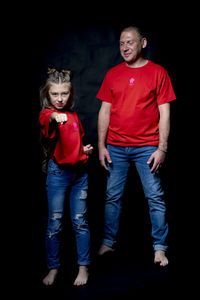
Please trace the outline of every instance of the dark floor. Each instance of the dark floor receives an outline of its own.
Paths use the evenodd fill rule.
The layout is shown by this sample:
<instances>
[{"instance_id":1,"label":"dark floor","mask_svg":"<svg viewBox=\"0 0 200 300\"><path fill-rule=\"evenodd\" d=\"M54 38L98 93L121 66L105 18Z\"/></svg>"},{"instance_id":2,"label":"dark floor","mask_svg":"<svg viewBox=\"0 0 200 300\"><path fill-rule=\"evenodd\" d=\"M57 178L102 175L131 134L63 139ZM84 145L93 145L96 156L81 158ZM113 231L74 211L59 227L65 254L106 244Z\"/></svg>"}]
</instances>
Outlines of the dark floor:
<instances>
[{"instance_id":1,"label":"dark floor","mask_svg":"<svg viewBox=\"0 0 200 300\"><path fill-rule=\"evenodd\" d=\"M170 264L163 268L153 263L153 254L149 251L148 246L143 253L135 251L134 247L128 251L123 247L117 248L115 253L106 254L100 258L93 254L91 263L89 280L87 285L80 287L73 287L73 282L77 273L75 260L72 255L67 263L66 258L66 254L63 258L63 264L54 286L52 287L45 287L42 283L42 279L46 273L46 268L43 261L38 279L37 286L34 287L35 297L46 300L57 299L55 300L70 299L93 300L102 300L121 299L125 300L132 299L142 299L147 296L151 296L155 299L168 299L172 296L180 296L185 293L187 287L183 282L185 276L182 270L174 260L173 254L170 260ZM65 255L68 250L64 246ZM71 255L68 252L68 257ZM147 251L146 256L145 251Z\"/></svg>"},{"instance_id":2,"label":"dark floor","mask_svg":"<svg viewBox=\"0 0 200 300\"><path fill-rule=\"evenodd\" d=\"M90 274L90 278L88 284L82 287L74 287L72 285L75 275L75 270L69 269L61 270L59 277L58 277L54 287L47 287L40 285L38 292L38 296L42 299L58 299L56 300L67 299L97 300L104 299L104 300L111 299L131 299L135 296L139 299L144 296L152 296L156 299L159 299L162 294L162 299L166 297L167 299L171 295L175 296L175 294L180 296L182 291L184 291L184 286L180 286L180 276L173 266L174 265L163 268L155 265L151 262L146 261L144 262L141 261L129 263L130 257L121 257L117 254L112 255L108 255L94 262L91 267Z\"/></svg>"},{"instance_id":3,"label":"dark floor","mask_svg":"<svg viewBox=\"0 0 200 300\"><path fill-rule=\"evenodd\" d=\"M76 257L76 251L73 249L74 239L69 223L65 229L65 235L67 238L62 245L62 253L61 258L62 262L59 274L53 287L47 287L42 284L42 280L47 271L45 257L45 228L46 220L42 220L40 228L33 228L32 233L29 237L22 236L24 241L23 247L17 243L13 244L11 255L15 254L14 259L19 263L20 273L13 273L13 267L7 277L9 284L6 295L10 292L12 296L19 291L19 299L23 299L62 300L66 299L71 300L115 300L144 299L150 296L154 299L169 299L173 297L178 300L184 295L189 295L190 297L184 299L196 299L196 296L192 297L197 287L195 281L198 277L194 269L188 267L188 265L195 266L197 262L191 259L191 255L186 253L179 255L184 245L173 241L168 253L169 263L167 267L162 268L153 263L153 253L150 240L143 235L139 239L140 231L134 240L129 241L128 236L119 236L119 242L115 253L108 254L99 259L96 254L99 246L98 232L92 231L92 239L90 277L87 285L80 287L73 287L73 282L77 274ZM20 256L16 255L19 245L20 247ZM18 291L14 288L13 281L15 281ZM21 263L23 260L23 270ZM40 236L37 235L40 230ZM124 233L123 226L122 233Z\"/></svg>"}]
</instances>

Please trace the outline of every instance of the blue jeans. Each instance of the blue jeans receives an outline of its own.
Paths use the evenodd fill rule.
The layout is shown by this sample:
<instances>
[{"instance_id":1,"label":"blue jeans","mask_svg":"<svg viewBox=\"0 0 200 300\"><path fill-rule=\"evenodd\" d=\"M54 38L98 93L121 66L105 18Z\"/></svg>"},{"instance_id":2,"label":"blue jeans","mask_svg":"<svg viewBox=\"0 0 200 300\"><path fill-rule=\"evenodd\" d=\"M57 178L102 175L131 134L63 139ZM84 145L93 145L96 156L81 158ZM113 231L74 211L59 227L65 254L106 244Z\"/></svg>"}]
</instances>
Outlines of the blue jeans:
<instances>
[{"instance_id":1,"label":"blue jeans","mask_svg":"<svg viewBox=\"0 0 200 300\"><path fill-rule=\"evenodd\" d=\"M108 164L109 172L107 180L106 200L105 207L104 235L103 240L103 244L112 247L116 242L116 236L118 231L122 205L121 200L123 194L130 162L134 162L142 183L145 196L148 201L151 222L152 224L152 232L153 246L154 250L161 250L165 251L167 249L166 240L168 232L168 225L165 218L166 208L164 198L164 192L161 183L161 179L158 172L154 173L150 173L150 167L147 162L152 153L156 151L157 147L153 146L137 147L125 147L108 145L108 150L112 160L112 164Z\"/></svg>"},{"instance_id":2,"label":"blue jeans","mask_svg":"<svg viewBox=\"0 0 200 300\"><path fill-rule=\"evenodd\" d=\"M69 191L70 211L72 224L75 232L76 241L78 258L78 265L89 265L90 234L86 216L87 210L88 175L83 168L74 167L70 167L61 168L51 159L48 164L48 171L46 183L47 185L46 190L47 188L48 207L49 211L48 222L46 237L47 261L47 265L49 269L57 269L60 265L59 253L60 243L60 233L62 229L62 221L64 213L64 203L66 196L66 192Z\"/></svg>"}]
</instances>

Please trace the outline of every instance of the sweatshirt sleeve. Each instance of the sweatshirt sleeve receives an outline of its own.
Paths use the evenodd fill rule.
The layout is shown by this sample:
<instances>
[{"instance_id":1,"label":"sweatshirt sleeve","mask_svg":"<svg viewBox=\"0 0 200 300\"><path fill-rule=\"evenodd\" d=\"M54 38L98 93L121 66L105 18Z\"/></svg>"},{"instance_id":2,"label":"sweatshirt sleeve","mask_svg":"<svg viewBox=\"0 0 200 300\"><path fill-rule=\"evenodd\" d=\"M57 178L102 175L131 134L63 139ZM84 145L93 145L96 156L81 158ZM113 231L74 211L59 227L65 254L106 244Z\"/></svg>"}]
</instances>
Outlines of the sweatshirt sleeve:
<instances>
[{"instance_id":1,"label":"sweatshirt sleeve","mask_svg":"<svg viewBox=\"0 0 200 300\"><path fill-rule=\"evenodd\" d=\"M39 120L41 131L45 138L54 138L56 133L56 132L57 131L53 130L50 135L49 132L49 123L50 117L53 112L53 111L49 109L46 109L44 110L40 113Z\"/></svg>"}]
</instances>

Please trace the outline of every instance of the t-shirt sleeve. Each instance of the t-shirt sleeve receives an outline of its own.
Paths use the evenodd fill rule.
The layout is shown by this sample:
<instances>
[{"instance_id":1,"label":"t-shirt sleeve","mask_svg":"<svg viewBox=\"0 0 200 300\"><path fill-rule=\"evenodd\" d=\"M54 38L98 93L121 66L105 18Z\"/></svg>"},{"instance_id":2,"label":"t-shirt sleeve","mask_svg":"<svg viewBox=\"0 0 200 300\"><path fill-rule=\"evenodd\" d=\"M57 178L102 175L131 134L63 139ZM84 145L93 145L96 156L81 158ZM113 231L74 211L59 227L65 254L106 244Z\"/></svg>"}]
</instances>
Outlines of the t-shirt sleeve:
<instances>
[{"instance_id":1,"label":"t-shirt sleeve","mask_svg":"<svg viewBox=\"0 0 200 300\"><path fill-rule=\"evenodd\" d=\"M109 74L107 73L104 79L98 92L96 97L101 100L107 102L112 103L112 92L109 82Z\"/></svg>"},{"instance_id":2,"label":"t-shirt sleeve","mask_svg":"<svg viewBox=\"0 0 200 300\"><path fill-rule=\"evenodd\" d=\"M41 131L45 138L53 138L55 137L55 133L56 133L54 129L51 133L50 135L49 132L49 120L52 113L53 113L52 110L44 109L46 110L44 110L40 113L39 120Z\"/></svg>"},{"instance_id":3,"label":"t-shirt sleeve","mask_svg":"<svg viewBox=\"0 0 200 300\"><path fill-rule=\"evenodd\" d=\"M176 99L176 96L174 92L170 78L167 71L163 69L163 70L159 76L158 80L157 91L157 101L158 105L164 104Z\"/></svg>"}]
</instances>

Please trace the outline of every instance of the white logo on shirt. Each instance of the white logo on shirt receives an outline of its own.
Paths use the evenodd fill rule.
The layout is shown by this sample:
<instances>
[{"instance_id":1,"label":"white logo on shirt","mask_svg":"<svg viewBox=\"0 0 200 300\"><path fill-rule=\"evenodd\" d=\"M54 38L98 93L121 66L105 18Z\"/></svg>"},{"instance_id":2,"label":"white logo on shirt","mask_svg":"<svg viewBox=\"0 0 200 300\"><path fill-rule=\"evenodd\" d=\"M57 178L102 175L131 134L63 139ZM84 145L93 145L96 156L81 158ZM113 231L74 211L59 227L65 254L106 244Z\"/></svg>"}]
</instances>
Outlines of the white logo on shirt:
<instances>
[{"instance_id":1,"label":"white logo on shirt","mask_svg":"<svg viewBox=\"0 0 200 300\"><path fill-rule=\"evenodd\" d=\"M133 77L131 78L130 78L129 82L129 86L133 86L134 84L135 79Z\"/></svg>"}]
</instances>

